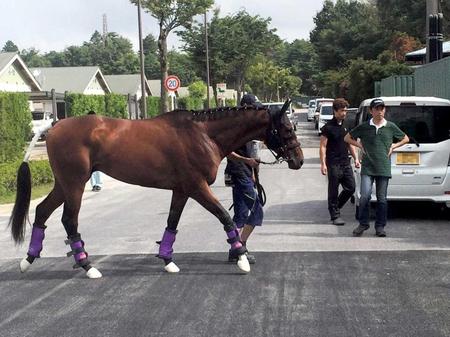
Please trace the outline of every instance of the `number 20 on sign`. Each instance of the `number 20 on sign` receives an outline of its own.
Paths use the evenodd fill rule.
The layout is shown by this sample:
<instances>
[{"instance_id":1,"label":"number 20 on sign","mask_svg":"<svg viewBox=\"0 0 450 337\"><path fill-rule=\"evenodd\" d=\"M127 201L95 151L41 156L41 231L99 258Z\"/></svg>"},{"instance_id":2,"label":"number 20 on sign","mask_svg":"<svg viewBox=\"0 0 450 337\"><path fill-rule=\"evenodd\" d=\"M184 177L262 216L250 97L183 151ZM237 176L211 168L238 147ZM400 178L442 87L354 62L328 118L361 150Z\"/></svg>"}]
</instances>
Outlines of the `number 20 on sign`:
<instances>
[{"instance_id":1,"label":"number 20 on sign","mask_svg":"<svg viewBox=\"0 0 450 337\"><path fill-rule=\"evenodd\" d=\"M180 86L180 79L176 76L172 75L167 77L164 83L165 84L165 88L169 91L176 91Z\"/></svg>"}]
</instances>

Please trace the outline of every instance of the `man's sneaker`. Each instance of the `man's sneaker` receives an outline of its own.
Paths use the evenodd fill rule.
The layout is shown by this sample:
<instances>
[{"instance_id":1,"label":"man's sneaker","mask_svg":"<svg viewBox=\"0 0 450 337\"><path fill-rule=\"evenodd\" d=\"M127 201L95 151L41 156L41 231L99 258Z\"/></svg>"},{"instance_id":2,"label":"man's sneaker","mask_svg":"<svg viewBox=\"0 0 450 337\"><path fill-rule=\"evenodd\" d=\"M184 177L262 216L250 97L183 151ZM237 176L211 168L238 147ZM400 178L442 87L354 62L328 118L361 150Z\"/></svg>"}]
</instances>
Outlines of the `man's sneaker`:
<instances>
[{"instance_id":1,"label":"man's sneaker","mask_svg":"<svg viewBox=\"0 0 450 337\"><path fill-rule=\"evenodd\" d=\"M339 217L332 220L333 225L340 226L341 226L345 225L345 221L341 218Z\"/></svg>"},{"instance_id":2,"label":"man's sneaker","mask_svg":"<svg viewBox=\"0 0 450 337\"><path fill-rule=\"evenodd\" d=\"M353 230L353 235L356 236L361 236L365 230L366 230L370 227L367 225L360 225Z\"/></svg>"},{"instance_id":3,"label":"man's sneaker","mask_svg":"<svg viewBox=\"0 0 450 337\"><path fill-rule=\"evenodd\" d=\"M229 251L228 262L237 263L238 259L238 256L237 256ZM253 255L246 253L247 258L249 262L249 264L254 264L256 263L256 259Z\"/></svg>"},{"instance_id":4,"label":"man's sneaker","mask_svg":"<svg viewBox=\"0 0 450 337\"><path fill-rule=\"evenodd\" d=\"M385 233L384 229L376 229L376 236L379 237L386 237L386 231Z\"/></svg>"}]
</instances>

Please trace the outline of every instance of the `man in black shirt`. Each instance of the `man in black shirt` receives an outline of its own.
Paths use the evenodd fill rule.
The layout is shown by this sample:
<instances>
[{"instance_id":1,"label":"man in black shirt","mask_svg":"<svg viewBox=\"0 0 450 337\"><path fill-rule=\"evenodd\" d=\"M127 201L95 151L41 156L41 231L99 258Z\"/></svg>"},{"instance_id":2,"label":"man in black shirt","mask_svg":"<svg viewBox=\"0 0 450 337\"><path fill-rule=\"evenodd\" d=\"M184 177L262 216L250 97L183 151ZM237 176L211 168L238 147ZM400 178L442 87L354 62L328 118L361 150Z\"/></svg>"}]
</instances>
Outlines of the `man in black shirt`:
<instances>
[{"instance_id":1,"label":"man in black shirt","mask_svg":"<svg viewBox=\"0 0 450 337\"><path fill-rule=\"evenodd\" d=\"M355 182L352 169L350 164L349 151L354 159L356 167L360 167L360 163L357 157L354 147L344 142L344 138L348 131L342 124L347 114L348 102L342 98L338 98L333 101L333 106L334 118L321 128L320 149L321 173L328 176L328 207L331 219L334 225L340 226L345 224L344 220L340 217L340 210L350 198L353 194L355 190ZM339 189L339 185L343 186L340 194L338 195Z\"/></svg>"}]
</instances>

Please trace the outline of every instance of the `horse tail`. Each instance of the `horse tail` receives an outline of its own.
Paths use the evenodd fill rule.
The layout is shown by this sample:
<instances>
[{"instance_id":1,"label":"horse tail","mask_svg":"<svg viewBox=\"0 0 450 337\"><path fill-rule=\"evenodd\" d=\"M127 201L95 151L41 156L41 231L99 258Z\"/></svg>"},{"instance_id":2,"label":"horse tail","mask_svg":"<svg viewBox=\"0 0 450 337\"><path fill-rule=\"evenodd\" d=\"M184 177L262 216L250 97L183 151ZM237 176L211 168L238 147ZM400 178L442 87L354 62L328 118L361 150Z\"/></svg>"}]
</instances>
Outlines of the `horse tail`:
<instances>
[{"instance_id":1,"label":"horse tail","mask_svg":"<svg viewBox=\"0 0 450 337\"><path fill-rule=\"evenodd\" d=\"M18 170L17 181L17 189L15 202L13 210L11 216L9 220L9 226L11 226L11 233L13 238L16 243L21 243L24 241L25 231L25 225L28 219L28 213L30 204L31 194L31 175L30 168L28 162L23 161L20 166Z\"/></svg>"}]
</instances>

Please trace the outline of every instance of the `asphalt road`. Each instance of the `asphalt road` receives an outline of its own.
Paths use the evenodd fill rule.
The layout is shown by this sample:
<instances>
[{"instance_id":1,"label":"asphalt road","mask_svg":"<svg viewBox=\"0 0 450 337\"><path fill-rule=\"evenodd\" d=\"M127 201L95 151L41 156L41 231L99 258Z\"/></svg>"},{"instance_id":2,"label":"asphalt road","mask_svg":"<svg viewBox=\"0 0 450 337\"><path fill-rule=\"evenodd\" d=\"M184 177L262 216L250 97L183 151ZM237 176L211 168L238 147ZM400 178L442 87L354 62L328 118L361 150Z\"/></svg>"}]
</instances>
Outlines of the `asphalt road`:
<instances>
[{"instance_id":1,"label":"asphalt road","mask_svg":"<svg viewBox=\"0 0 450 337\"><path fill-rule=\"evenodd\" d=\"M176 275L164 273L160 260L154 257L157 248L154 242L160 239L165 226L171 196L171 192L128 185L106 177L101 193L91 192L87 185L80 216L80 231L94 265L104 274L102 279L88 280L82 271L71 269L72 259L65 257L64 231L60 221L62 210L58 209L48 221L42 258L34 263L29 272L22 274L18 271L18 263L26 252L26 246L14 247L6 227L11 205L0 205L0 309L0 336L313 336L433 336L450 336L450 278L449 274L450 226L447 218L430 205L418 204L391 204L387 238L375 238L373 228L361 238L352 238L351 231L357 224L353 217L354 206L348 203L342 212L347 224L340 228L329 223L326 202L326 179L320 175L318 153L318 138L312 124L307 122L305 114L301 113L298 133L305 152L305 166L299 171L289 170L285 164L262 167L260 175L268 196L264 225L256 230L247 244L258 260L248 275L239 274L236 266L226 262L227 246L222 228L216 219L191 199L182 216L175 246L175 260L182 271ZM231 203L230 189L224 186L222 169L212 190L227 208ZM263 159L270 160L270 153L263 151ZM34 201L29 218L34 217Z\"/></svg>"}]
</instances>

